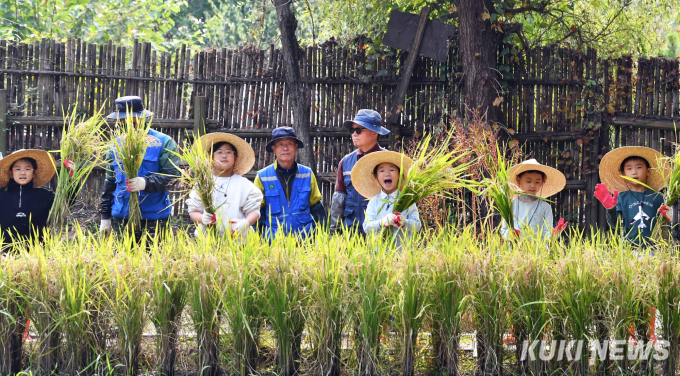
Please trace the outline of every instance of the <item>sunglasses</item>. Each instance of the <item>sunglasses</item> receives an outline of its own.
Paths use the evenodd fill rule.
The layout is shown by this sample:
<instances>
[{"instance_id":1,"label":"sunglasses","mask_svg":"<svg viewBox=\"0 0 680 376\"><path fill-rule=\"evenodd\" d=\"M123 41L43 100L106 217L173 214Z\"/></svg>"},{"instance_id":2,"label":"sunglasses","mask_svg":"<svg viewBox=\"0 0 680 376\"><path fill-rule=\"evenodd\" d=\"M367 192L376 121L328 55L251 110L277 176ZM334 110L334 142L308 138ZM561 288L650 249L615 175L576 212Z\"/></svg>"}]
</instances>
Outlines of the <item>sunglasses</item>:
<instances>
[{"instance_id":1,"label":"sunglasses","mask_svg":"<svg viewBox=\"0 0 680 376\"><path fill-rule=\"evenodd\" d=\"M357 128L350 128L350 135L355 134L353 133L360 134L362 133L363 128L359 127Z\"/></svg>"}]
</instances>

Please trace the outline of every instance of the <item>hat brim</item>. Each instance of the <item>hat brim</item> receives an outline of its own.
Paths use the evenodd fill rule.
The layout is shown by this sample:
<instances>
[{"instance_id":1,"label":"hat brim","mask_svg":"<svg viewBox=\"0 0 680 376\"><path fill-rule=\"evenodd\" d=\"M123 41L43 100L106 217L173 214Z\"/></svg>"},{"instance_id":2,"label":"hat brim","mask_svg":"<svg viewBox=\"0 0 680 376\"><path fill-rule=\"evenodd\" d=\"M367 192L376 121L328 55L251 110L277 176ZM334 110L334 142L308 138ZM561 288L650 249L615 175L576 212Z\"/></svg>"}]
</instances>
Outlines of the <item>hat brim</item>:
<instances>
[{"instance_id":1,"label":"hat brim","mask_svg":"<svg viewBox=\"0 0 680 376\"><path fill-rule=\"evenodd\" d=\"M266 144L265 149L268 152L273 153L273 151L272 147L276 142L277 141L285 139L290 139L295 140L298 146L298 150L304 148L304 143L299 139L295 137L282 137L280 138L272 139Z\"/></svg>"},{"instance_id":2,"label":"hat brim","mask_svg":"<svg viewBox=\"0 0 680 376\"><path fill-rule=\"evenodd\" d=\"M381 126L376 126L370 123L365 122L358 120L346 120L343 122L343 126L348 129L351 129L353 124L355 123L360 126L367 129L372 131L380 135L386 135L390 133L391 132L387 129Z\"/></svg>"},{"instance_id":3,"label":"hat brim","mask_svg":"<svg viewBox=\"0 0 680 376\"><path fill-rule=\"evenodd\" d=\"M627 180L623 178L620 170L621 164L626 158L633 156L641 157L648 161L650 167L650 171L647 177L647 182L643 182L657 192L666 186L666 182L664 176L670 176L671 167L665 157L659 152L651 148L639 146L626 146L612 150L605 155L600 162L599 171L600 180L605 184L610 191L617 190L621 192L629 190L629 185Z\"/></svg>"},{"instance_id":4,"label":"hat brim","mask_svg":"<svg viewBox=\"0 0 680 376\"><path fill-rule=\"evenodd\" d=\"M235 135L219 132L215 132L202 136L199 140L202 144L203 149L209 152L215 144L222 142L227 142L232 145L233 145L237 152L237 156L233 171L235 174L244 175L251 171L255 163L255 154L253 149L248 142Z\"/></svg>"},{"instance_id":5,"label":"hat brim","mask_svg":"<svg viewBox=\"0 0 680 376\"><path fill-rule=\"evenodd\" d=\"M113 112L106 117L109 119L123 119L128 117L129 116L137 118L147 118L153 116L154 114L153 112L146 110L142 110L144 111L134 112L121 112L117 111Z\"/></svg>"},{"instance_id":6,"label":"hat brim","mask_svg":"<svg viewBox=\"0 0 680 376\"><path fill-rule=\"evenodd\" d=\"M403 188L407 174L414 162L411 158L401 153L390 151L378 151L362 156L351 170L351 176L352 184L359 194L366 198L370 198L375 196L381 192L382 188L378 181L373 174L375 167L383 163L391 163L400 167L401 183L400 188Z\"/></svg>"},{"instance_id":7,"label":"hat brim","mask_svg":"<svg viewBox=\"0 0 680 376\"><path fill-rule=\"evenodd\" d=\"M566 185L566 178L563 173L554 168L540 164L528 163L521 163L512 167L509 173L510 183L517 185L517 176L526 171L536 170L544 173L546 177L540 192L537 196L545 198L552 196L563 190Z\"/></svg>"},{"instance_id":8,"label":"hat brim","mask_svg":"<svg viewBox=\"0 0 680 376\"><path fill-rule=\"evenodd\" d=\"M44 150L32 149L23 150L17 151L0 160L0 188L7 186L11 178L10 167L16 161L25 158L31 158L35 160L37 165L37 170L35 170L32 181L35 188L41 187L42 186L49 182L56 173L56 161L54 157Z\"/></svg>"}]
</instances>

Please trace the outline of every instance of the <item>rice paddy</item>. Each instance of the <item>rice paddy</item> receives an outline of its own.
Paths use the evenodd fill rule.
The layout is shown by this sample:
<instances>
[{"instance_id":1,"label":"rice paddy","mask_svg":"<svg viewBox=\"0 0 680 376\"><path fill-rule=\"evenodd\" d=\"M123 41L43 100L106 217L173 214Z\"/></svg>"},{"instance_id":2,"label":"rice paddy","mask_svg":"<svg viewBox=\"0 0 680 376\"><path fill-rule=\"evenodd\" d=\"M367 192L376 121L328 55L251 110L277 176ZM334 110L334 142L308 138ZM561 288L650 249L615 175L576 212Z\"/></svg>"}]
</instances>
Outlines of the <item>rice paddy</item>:
<instances>
[{"instance_id":1,"label":"rice paddy","mask_svg":"<svg viewBox=\"0 0 680 376\"><path fill-rule=\"evenodd\" d=\"M197 239L182 231L136 241L128 237L101 237L75 229L70 239L58 234L46 236L43 244L28 244L0 260L0 375L22 372L34 375L250 375L573 375L676 374L680 333L680 266L669 244L638 250L612 236L578 233L546 243L528 234L526 243L505 242L498 236L477 237L470 231L443 228L424 232L403 245L401 254L387 250L390 244L379 236L363 238L346 233L331 236L321 230L306 241L280 236L270 244L251 233L244 244L210 234ZM615 359L613 355L640 350L636 359ZM649 343L653 332L658 346L646 353L638 348ZM26 338L22 340L27 319L31 322ZM671 344L664 359L663 341ZM17 344L21 344L20 362L17 367ZM575 346L560 348L562 339ZM618 340L623 350L611 346Z\"/></svg>"}]
</instances>

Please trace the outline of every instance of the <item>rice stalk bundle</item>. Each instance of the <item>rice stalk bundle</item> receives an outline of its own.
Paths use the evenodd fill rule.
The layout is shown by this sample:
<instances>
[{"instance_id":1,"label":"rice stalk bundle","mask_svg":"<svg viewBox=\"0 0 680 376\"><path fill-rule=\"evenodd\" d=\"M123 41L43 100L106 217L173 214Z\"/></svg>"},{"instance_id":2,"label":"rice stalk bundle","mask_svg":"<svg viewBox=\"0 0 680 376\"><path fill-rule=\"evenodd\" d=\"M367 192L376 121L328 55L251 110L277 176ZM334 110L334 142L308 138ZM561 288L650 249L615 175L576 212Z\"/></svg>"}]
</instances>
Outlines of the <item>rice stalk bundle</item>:
<instances>
[{"instance_id":1,"label":"rice stalk bundle","mask_svg":"<svg viewBox=\"0 0 680 376\"><path fill-rule=\"evenodd\" d=\"M485 165L488 169L489 176L484 179L483 184L484 188L481 194L489 198L491 207L497 211L508 226L509 229L514 229L513 200L514 196L517 192L517 188L515 184L510 181L510 170L512 162L506 160L500 147L497 145L495 150L489 150L483 157L487 159Z\"/></svg>"},{"instance_id":2,"label":"rice stalk bundle","mask_svg":"<svg viewBox=\"0 0 680 376\"><path fill-rule=\"evenodd\" d=\"M105 275L105 280L108 286L102 286L101 291L104 295L108 308L119 331L118 338L118 344L121 352L123 373L127 375L138 375L142 335L148 322L150 276L151 272L148 260L145 254L137 249L131 238L122 244L118 244L118 254L111 263L103 263L103 271Z\"/></svg>"},{"instance_id":3,"label":"rice stalk bundle","mask_svg":"<svg viewBox=\"0 0 680 376\"><path fill-rule=\"evenodd\" d=\"M355 328L355 350L358 367L358 374L362 376L376 376L380 374L381 364L380 358L381 336L389 334L382 332L384 323L388 322L389 312L391 306L389 298L392 286L391 282L389 264L390 259L386 252L374 252L375 249L385 249L379 237L369 237L365 240L353 238L347 242L350 249L357 249L353 264L352 282L355 308L353 309L356 315L352 318Z\"/></svg>"},{"instance_id":4,"label":"rice stalk bundle","mask_svg":"<svg viewBox=\"0 0 680 376\"><path fill-rule=\"evenodd\" d=\"M508 314L507 281L501 253L507 245L501 243L500 238L490 237L484 248L477 246L467 250L472 254L472 260L467 266L466 274L470 277L470 289L471 307L477 332L478 363L477 368L481 375L503 375L503 335L509 329Z\"/></svg>"},{"instance_id":5,"label":"rice stalk bundle","mask_svg":"<svg viewBox=\"0 0 680 376\"><path fill-rule=\"evenodd\" d=\"M187 192L191 189L195 190L203 205L208 213L214 213L218 209L214 207L212 195L215 188L215 182L213 174L213 164L212 155L209 150L204 150L202 142L197 141L192 144L185 143L181 153L175 153L187 167L175 166L180 172L179 180L188 188Z\"/></svg>"},{"instance_id":6,"label":"rice stalk bundle","mask_svg":"<svg viewBox=\"0 0 680 376\"><path fill-rule=\"evenodd\" d=\"M296 237L278 237L265 252L266 258L263 264L263 273L264 277L261 301L264 314L273 329L277 345L277 374L284 376L293 376L299 372L301 359L301 347L302 335L306 319L306 308L303 304L308 301L309 286L304 272Z\"/></svg>"},{"instance_id":7,"label":"rice stalk bundle","mask_svg":"<svg viewBox=\"0 0 680 376\"><path fill-rule=\"evenodd\" d=\"M27 274L27 264L25 258L11 257L2 257L0 260L0 374L5 375L16 374L20 372L22 368L22 333L25 329L26 315L25 311L26 303L20 292L21 277Z\"/></svg>"},{"instance_id":8,"label":"rice stalk bundle","mask_svg":"<svg viewBox=\"0 0 680 376\"><path fill-rule=\"evenodd\" d=\"M218 312L220 306L223 284L221 277L223 273L221 269L222 265L218 258L219 254L216 250L220 250L221 244L214 238L210 236L200 238L194 246L187 276L189 289L188 302L193 323L197 338L199 376L214 376L219 374L219 364L218 360L219 330ZM212 250L207 253L203 250Z\"/></svg>"},{"instance_id":9,"label":"rice stalk bundle","mask_svg":"<svg viewBox=\"0 0 680 376\"><path fill-rule=\"evenodd\" d=\"M64 118L64 127L59 151L61 162L60 168L55 167L58 171L54 202L48 218L48 223L53 229L61 230L66 226L72 206L84 183L88 178L93 170L101 159L106 146L103 142L103 134L106 121L101 115L101 109L91 117L87 119L77 116L78 109L74 108L70 116ZM68 163L72 164L73 172L62 166Z\"/></svg>"},{"instance_id":10,"label":"rice stalk bundle","mask_svg":"<svg viewBox=\"0 0 680 376\"><path fill-rule=\"evenodd\" d=\"M185 273L187 268L183 245L188 241L187 235L174 237L176 236L169 230L165 235L163 244L155 237L151 246L152 278L151 284L153 307L151 319L160 338L157 344L158 364L157 368L160 375L173 376L175 371L175 362L177 355L177 342L179 338L180 318L187 301L188 291L188 285Z\"/></svg>"},{"instance_id":11,"label":"rice stalk bundle","mask_svg":"<svg viewBox=\"0 0 680 376\"><path fill-rule=\"evenodd\" d=\"M316 373L331 376L339 376L341 369L341 343L343 330L346 328L351 307L351 291L349 287L349 271L350 255L346 247L338 248L328 234L318 229L314 239L313 247L308 254L306 265L309 275L311 291L309 297L309 326L311 334Z\"/></svg>"},{"instance_id":12,"label":"rice stalk bundle","mask_svg":"<svg viewBox=\"0 0 680 376\"><path fill-rule=\"evenodd\" d=\"M473 162L468 160L468 152L458 149L449 150L453 133L449 132L444 140L431 145L432 140L430 135L423 138L416 147L413 159L414 163L399 186L403 187L394 205L394 211L403 212L424 198L430 196L438 196L444 198L456 198L453 194L454 190L463 188L472 189L478 184L474 181L467 179L469 169Z\"/></svg>"},{"instance_id":13,"label":"rice stalk bundle","mask_svg":"<svg viewBox=\"0 0 680 376\"><path fill-rule=\"evenodd\" d=\"M463 233L456 233L451 229L442 229L443 233L437 234L433 247L437 250L432 256L430 277L431 293L431 304L429 308L432 323L433 347L434 354L438 364L439 371L448 376L456 376L460 374L458 353L460 340L462 317L467 308L468 284L466 264L469 260L467 256L467 247L475 241L471 228L467 228Z\"/></svg>"},{"instance_id":14,"label":"rice stalk bundle","mask_svg":"<svg viewBox=\"0 0 680 376\"><path fill-rule=\"evenodd\" d=\"M224 290L221 296L221 305L230 328L233 348L236 356L234 360L234 373L241 375L257 374L257 363L259 352L258 343L263 322L263 316L260 292L263 288L262 273L261 269L262 265L261 244L256 234L249 234L244 244L232 237L227 238L229 243L227 247L229 251L224 258Z\"/></svg>"},{"instance_id":15,"label":"rice stalk bundle","mask_svg":"<svg viewBox=\"0 0 680 376\"><path fill-rule=\"evenodd\" d=\"M155 144L159 141L147 134L152 123L144 118L140 118L126 117L123 122L116 127L113 136L114 141L113 146L114 161L125 175L128 180L136 178L141 167L148 146L161 146ZM141 231L141 213L139 200L137 192L129 192L129 207L128 228L135 233Z\"/></svg>"},{"instance_id":16,"label":"rice stalk bundle","mask_svg":"<svg viewBox=\"0 0 680 376\"><path fill-rule=\"evenodd\" d=\"M392 265L395 274L394 286L393 307L392 311L395 315L395 326L401 335L402 347L402 375L409 376L415 375L416 347L418 335L427 317L426 312L430 304L431 279L429 275L431 253L422 251L415 244L421 243L414 240L410 247L406 247L403 254L398 257Z\"/></svg>"}]
</instances>

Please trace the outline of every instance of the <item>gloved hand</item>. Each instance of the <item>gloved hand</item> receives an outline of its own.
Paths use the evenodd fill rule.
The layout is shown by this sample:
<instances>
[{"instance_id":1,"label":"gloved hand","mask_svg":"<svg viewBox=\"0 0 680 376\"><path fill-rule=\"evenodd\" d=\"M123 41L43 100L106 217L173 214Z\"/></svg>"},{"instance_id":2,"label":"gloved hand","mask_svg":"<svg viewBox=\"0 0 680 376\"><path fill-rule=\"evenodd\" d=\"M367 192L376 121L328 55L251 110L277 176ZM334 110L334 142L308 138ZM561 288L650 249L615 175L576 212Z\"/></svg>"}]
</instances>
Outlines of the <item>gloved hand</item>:
<instances>
[{"instance_id":1,"label":"gloved hand","mask_svg":"<svg viewBox=\"0 0 680 376\"><path fill-rule=\"evenodd\" d=\"M127 189L130 192L137 192L142 191L145 189L146 185L146 180L142 177L135 177L137 178L130 179L126 179Z\"/></svg>"},{"instance_id":2,"label":"gloved hand","mask_svg":"<svg viewBox=\"0 0 680 376\"><path fill-rule=\"evenodd\" d=\"M231 230L232 234L237 234L242 235L246 233L250 227L250 222L246 219L242 219L238 220L231 220Z\"/></svg>"},{"instance_id":3,"label":"gloved hand","mask_svg":"<svg viewBox=\"0 0 680 376\"><path fill-rule=\"evenodd\" d=\"M395 225L398 227L403 227L405 224L405 217L399 212L394 212L395 216L396 214Z\"/></svg>"},{"instance_id":4,"label":"gloved hand","mask_svg":"<svg viewBox=\"0 0 680 376\"><path fill-rule=\"evenodd\" d=\"M673 212L672 208L664 204L658 209L658 212L670 223L672 220Z\"/></svg>"},{"instance_id":5,"label":"gloved hand","mask_svg":"<svg viewBox=\"0 0 680 376\"><path fill-rule=\"evenodd\" d=\"M561 233L567 226L568 224L569 223L565 221L564 218L560 218L556 227L553 228L552 233L553 235Z\"/></svg>"},{"instance_id":6,"label":"gloved hand","mask_svg":"<svg viewBox=\"0 0 680 376\"><path fill-rule=\"evenodd\" d=\"M99 231L101 235L109 235L112 231L111 219L101 219Z\"/></svg>"},{"instance_id":7,"label":"gloved hand","mask_svg":"<svg viewBox=\"0 0 680 376\"><path fill-rule=\"evenodd\" d=\"M614 189L613 196L610 193L607 187L603 184L597 184L595 188L594 196L601 202L606 209L610 209L615 207L617 202L618 196L618 191Z\"/></svg>"},{"instance_id":8,"label":"gloved hand","mask_svg":"<svg viewBox=\"0 0 680 376\"><path fill-rule=\"evenodd\" d=\"M513 229L514 231L513 230L514 235L516 238L520 238L521 236L521 231L518 229Z\"/></svg>"},{"instance_id":9,"label":"gloved hand","mask_svg":"<svg viewBox=\"0 0 680 376\"><path fill-rule=\"evenodd\" d=\"M382 227L388 227L395 226L397 222L397 217L398 216L393 213L389 213L381 219L380 223Z\"/></svg>"},{"instance_id":10,"label":"gloved hand","mask_svg":"<svg viewBox=\"0 0 680 376\"><path fill-rule=\"evenodd\" d=\"M202 215L202 221L201 221L203 225L211 225L215 223L216 221L216 216L215 214L204 211Z\"/></svg>"},{"instance_id":11,"label":"gloved hand","mask_svg":"<svg viewBox=\"0 0 680 376\"><path fill-rule=\"evenodd\" d=\"M75 165L74 161L68 158L66 158L63 160L63 164L65 168L69 171L69 177L72 178L74 174L75 170Z\"/></svg>"}]
</instances>

